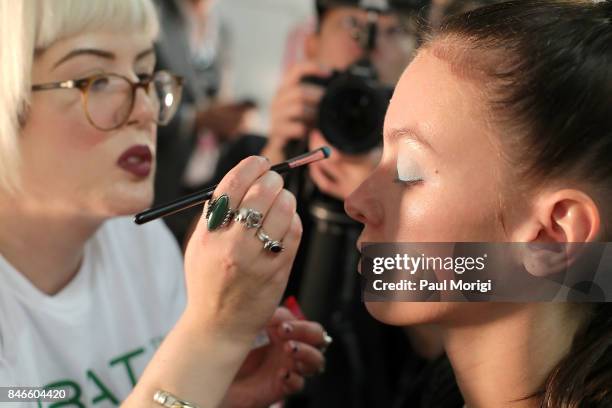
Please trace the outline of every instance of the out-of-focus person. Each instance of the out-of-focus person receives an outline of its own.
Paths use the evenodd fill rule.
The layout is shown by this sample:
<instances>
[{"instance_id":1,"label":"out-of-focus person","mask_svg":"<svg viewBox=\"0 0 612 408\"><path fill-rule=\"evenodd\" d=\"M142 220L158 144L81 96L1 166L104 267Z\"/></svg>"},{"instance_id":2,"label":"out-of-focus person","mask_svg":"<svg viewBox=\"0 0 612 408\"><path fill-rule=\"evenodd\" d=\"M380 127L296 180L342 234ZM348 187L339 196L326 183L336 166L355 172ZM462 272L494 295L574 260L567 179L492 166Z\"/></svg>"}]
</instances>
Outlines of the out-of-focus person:
<instances>
[{"instance_id":1,"label":"out-of-focus person","mask_svg":"<svg viewBox=\"0 0 612 408\"><path fill-rule=\"evenodd\" d=\"M160 35L156 44L157 68L172 70L184 78L183 97L175 118L165 127L159 129L155 204L161 204L193 191L212 181L215 168L224 145L242 134L248 112L255 106L251 101L233 101L226 84L231 68L229 53L231 38L218 14L215 0L156 0L157 9L162 23ZM182 213L166 220L178 241L182 243L193 213Z\"/></svg>"}]
</instances>

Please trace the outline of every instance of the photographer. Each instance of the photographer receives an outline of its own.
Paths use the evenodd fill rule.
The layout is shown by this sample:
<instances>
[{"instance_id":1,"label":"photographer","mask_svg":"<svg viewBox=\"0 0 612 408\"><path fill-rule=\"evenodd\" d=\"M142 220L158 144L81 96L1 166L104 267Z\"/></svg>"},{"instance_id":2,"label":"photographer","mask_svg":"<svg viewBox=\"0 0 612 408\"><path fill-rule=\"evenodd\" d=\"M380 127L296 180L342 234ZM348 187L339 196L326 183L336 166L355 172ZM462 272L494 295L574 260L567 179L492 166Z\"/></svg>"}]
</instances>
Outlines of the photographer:
<instances>
[{"instance_id":1,"label":"photographer","mask_svg":"<svg viewBox=\"0 0 612 408\"><path fill-rule=\"evenodd\" d=\"M354 248L362 226L344 214L343 201L369 174L379 161L383 117L390 98L390 91L418 45L416 20L427 4L423 1L372 2L353 0L317 0L317 29L304 40L305 60L288 71L273 101L269 137L248 136L239 140L221 161L217 174L223 174L245 155L260 154L267 157L274 163L308 150L327 145L333 149L330 159L310 166L309 170L291 176L285 183L298 197L298 211L304 223L304 237L295 262L287 293L297 295L306 317L323 323L335 341L327 352L327 364L325 374L309 382L304 395L289 402L289 407L364 407L393 406L392 396L400 385L397 380L405 370L405 362L410 362L412 372L420 371L423 365L420 359L406 353L407 338L402 330L385 327L372 319L363 308L355 275L358 259Z\"/></svg>"}]
</instances>

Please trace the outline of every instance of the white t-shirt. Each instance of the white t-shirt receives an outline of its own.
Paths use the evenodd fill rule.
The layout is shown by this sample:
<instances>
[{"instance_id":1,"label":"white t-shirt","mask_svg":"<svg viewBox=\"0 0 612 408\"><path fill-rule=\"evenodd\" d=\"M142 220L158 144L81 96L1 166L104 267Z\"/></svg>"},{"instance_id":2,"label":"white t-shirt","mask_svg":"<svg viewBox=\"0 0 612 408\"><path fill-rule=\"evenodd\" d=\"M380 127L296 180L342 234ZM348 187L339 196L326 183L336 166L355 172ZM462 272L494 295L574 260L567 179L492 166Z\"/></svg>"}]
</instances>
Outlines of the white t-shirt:
<instances>
[{"instance_id":1,"label":"white t-shirt","mask_svg":"<svg viewBox=\"0 0 612 408\"><path fill-rule=\"evenodd\" d=\"M86 244L82 266L73 280L55 296L49 296L39 291L0 255L0 386L66 387L75 398L71 403L56 406L77 407L109 407L118 405L128 395L161 341L178 319L186 304L182 256L175 240L162 222L154 222L138 227L129 218L120 218L106 222ZM52 403L31 402L27 404L0 403L0 407L52 407Z\"/></svg>"}]
</instances>

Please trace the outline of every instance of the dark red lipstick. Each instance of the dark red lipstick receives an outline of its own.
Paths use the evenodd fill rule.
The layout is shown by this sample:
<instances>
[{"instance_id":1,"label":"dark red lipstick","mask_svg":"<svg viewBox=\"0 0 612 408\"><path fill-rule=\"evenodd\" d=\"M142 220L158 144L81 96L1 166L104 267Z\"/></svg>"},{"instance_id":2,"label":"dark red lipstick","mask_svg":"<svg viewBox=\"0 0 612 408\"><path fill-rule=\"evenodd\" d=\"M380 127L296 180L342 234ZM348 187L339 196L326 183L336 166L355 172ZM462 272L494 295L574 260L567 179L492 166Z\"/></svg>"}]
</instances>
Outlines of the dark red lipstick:
<instances>
[{"instance_id":1,"label":"dark red lipstick","mask_svg":"<svg viewBox=\"0 0 612 408\"><path fill-rule=\"evenodd\" d=\"M153 165L153 156L150 148L145 145L135 145L126 150L119 158L117 161L117 165L124 170L140 178L146 177L151 173Z\"/></svg>"}]
</instances>

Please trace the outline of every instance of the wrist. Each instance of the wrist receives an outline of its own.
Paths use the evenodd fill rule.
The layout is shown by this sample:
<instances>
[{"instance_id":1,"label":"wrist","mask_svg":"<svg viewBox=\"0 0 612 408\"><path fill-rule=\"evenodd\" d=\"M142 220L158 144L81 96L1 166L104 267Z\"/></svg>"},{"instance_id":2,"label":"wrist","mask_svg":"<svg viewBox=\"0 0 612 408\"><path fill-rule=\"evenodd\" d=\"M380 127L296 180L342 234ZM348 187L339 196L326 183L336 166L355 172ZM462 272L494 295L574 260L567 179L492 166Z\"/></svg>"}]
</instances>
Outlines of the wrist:
<instances>
[{"instance_id":1,"label":"wrist","mask_svg":"<svg viewBox=\"0 0 612 408\"><path fill-rule=\"evenodd\" d=\"M157 390L163 390L201 407L217 406L225 399L225 395L236 373L250 350L251 345L248 341L234 338L223 331L203 324L183 315L166 337L149 363L137 385L123 406L128 407L158 406L152 400Z\"/></svg>"},{"instance_id":2,"label":"wrist","mask_svg":"<svg viewBox=\"0 0 612 408\"><path fill-rule=\"evenodd\" d=\"M226 322L217 315L206 317L204 312L199 308L192 310L188 306L176 326L179 331L191 336L202 339L208 342L213 342L218 344L222 344L227 351L233 353L248 352L257 333L257 330L232 322Z\"/></svg>"}]
</instances>

